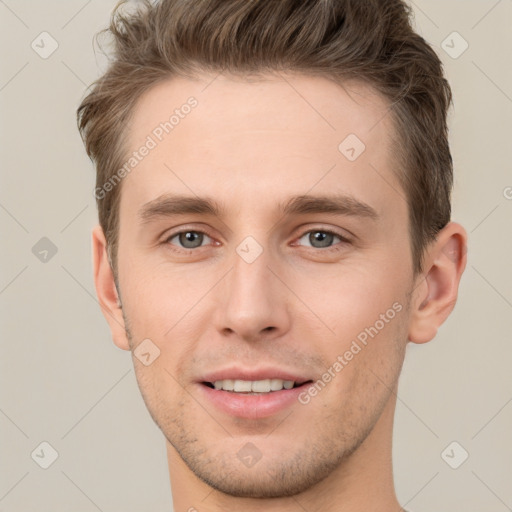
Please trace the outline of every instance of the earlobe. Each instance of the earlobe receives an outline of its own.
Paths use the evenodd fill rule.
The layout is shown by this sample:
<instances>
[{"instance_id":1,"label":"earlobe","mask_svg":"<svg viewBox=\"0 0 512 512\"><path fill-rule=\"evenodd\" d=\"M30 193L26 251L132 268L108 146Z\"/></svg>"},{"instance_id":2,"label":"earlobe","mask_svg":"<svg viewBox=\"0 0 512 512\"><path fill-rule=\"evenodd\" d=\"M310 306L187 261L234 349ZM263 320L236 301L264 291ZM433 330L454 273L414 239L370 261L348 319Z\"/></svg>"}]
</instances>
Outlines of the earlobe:
<instances>
[{"instance_id":1,"label":"earlobe","mask_svg":"<svg viewBox=\"0 0 512 512\"><path fill-rule=\"evenodd\" d=\"M108 256L106 240L102 229L99 224L92 230L93 273L96 291L99 303L103 314L109 325L114 343L120 348L124 350L130 350L129 342L127 336L120 302L114 279L113 273Z\"/></svg>"},{"instance_id":2,"label":"earlobe","mask_svg":"<svg viewBox=\"0 0 512 512\"><path fill-rule=\"evenodd\" d=\"M410 326L409 331L409 341L416 343L426 343L434 338L440 325L445 321L453 309L456 303L459 283L467 261L467 235L465 229L457 223L451 222L440 231L436 240L427 251L425 259L425 272L419 277L413 294Z\"/></svg>"}]
</instances>

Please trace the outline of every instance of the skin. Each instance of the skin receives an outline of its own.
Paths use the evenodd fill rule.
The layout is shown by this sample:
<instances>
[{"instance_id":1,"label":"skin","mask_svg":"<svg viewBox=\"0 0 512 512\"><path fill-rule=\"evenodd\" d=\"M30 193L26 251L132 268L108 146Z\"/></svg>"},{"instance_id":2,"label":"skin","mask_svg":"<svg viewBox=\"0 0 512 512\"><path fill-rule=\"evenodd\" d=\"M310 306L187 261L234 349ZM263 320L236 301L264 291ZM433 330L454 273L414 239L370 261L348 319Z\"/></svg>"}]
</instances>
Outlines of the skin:
<instances>
[{"instance_id":1,"label":"skin","mask_svg":"<svg viewBox=\"0 0 512 512\"><path fill-rule=\"evenodd\" d=\"M414 276L410 246L407 208L389 151L394 131L385 100L363 84L349 83L343 88L323 78L292 74L267 75L257 81L204 73L196 79L176 78L153 87L139 99L130 122L127 144L129 151L137 150L154 128L192 95L199 105L122 180L118 260L120 305L106 251L106 241L99 225L93 230L94 274L98 298L117 346L132 351L148 337L161 353L148 367L133 357L137 380L149 412L165 436L175 511L380 511L401 511L393 489L391 439L398 381L407 342L423 343L432 339L455 305L459 281L465 266L466 231L458 223L450 222L426 250L424 272ZM208 372L229 366L233 361L250 369L273 364L317 381L358 336L397 302L402 308L307 405L298 403L265 419L239 419L218 410L201 395L197 379ZM378 218L317 212L283 217L275 207L295 194L326 195L346 194L374 208ZM157 217L143 224L138 213L145 204L166 193L213 198L224 206L226 215L193 214ZM365 142L366 150L352 163L337 148L351 132ZM248 235L252 236L264 250L250 265L235 250ZM248 441L261 453L261 460L247 468L236 455ZM187 240L175 236L179 230L206 233L198 248L184 249ZM312 236L323 229L335 231L350 241L327 236L324 247Z\"/></svg>"}]
</instances>

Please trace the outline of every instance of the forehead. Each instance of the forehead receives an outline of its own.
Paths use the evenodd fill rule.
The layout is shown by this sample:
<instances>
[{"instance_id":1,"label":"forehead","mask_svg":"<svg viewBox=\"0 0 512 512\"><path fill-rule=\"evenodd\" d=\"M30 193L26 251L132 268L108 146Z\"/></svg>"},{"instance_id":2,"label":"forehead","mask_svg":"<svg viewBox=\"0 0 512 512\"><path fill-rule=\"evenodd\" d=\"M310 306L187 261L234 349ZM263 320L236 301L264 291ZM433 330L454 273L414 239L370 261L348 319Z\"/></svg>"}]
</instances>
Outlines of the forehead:
<instances>
[{"instance_id":1,"label":"forehead","mask_svg":"<svg viewBox=\"0 0 512 512\"><path fill-rule=\"evenodd\" d=\"M387 101L368 86L357 82L348 82L340 85L324 78L287 73L249 79L225 75L203 74L196 79L174 78L154 86L139 99L133 111L126 139L128 155L145 145L152 147L123 181L121 207L137 207L167 192L196 195L221 195L220 200L260 198L252 206L263 205L262 200L279 201L290 195L303 194L314 187L319 192L326 192L335 187L352 195L363 195L379 209L383 194L396 194L399 187L391 167L390 144L394 133ZM386 181L393 185L384 190Z\"/></svg>"},{"instance_id":2,"label":"forehead","mask_svg":"<svg viewBox=\"0 0 512 512\"><path fill-rule=\"evenodd\" d=\"M289 72L262 76L253 79L223 74L202 74L194 80L177 77L159 83L144 93L136 103L128 132L128 144L131 148L145 135L152 133L159 124L168 120L176 113L172 129L174 138L187 137L187 125L193 124L193 130L198 134L194 141L200 144L199 135L208 138L230 137L234 139L244 131L252 131L255 136L258 130L280 130L293 136L295 132L308 133L314 143L323 140L329 145L350 129L370 144L381 139L383 134L388 135L391 127L388 101L366 84L354 81L337 84L327 78L304 75ZM184 114L179 110L188 111L187 102L191 97L198 103L189 113ZM187 117L192 120L182 123Z\"/></svg>"}]
</instances>

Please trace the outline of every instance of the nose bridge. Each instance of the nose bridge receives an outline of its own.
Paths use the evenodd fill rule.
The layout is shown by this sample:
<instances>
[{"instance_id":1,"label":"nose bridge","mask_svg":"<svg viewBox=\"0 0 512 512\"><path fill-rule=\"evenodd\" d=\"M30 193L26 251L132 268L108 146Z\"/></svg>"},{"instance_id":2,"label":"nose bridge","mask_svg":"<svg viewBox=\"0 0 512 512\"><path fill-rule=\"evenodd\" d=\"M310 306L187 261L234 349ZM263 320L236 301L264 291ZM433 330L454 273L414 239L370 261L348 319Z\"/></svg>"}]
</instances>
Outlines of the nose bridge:
<instances>
[{"instance_id":1,"label":"nose bridge","mask_svg":"<svg viewBox=\"0 0 512 512\"><path fill-rule=\"evenodd\" d=\"M250 305L252 301L257 298L264 299L269 297L269 293L263 293L265 289L269 292L269 278L271 274L268 268L268 251L263 251L258 255L250 254L256 251L246 243L242 243L237 250L237 255L234 259L234 267L231 276L231 293L238 298L240 305L246 303ZM241 254L244 250L247 254Z\"/></svg>"},{"instance_id":2,"label":"nose bridge","mask_svg":"<svg viewBox=\"0 0 512 512\"><path fill-rule=\"evenodd\" d=\"M225 332L234 332L246 339L255 339L271 331L277 334L282 333L288 327L288 315L285 295L280 284L269 268L271 261L270 252L248 236L237 248L233 260L233 267L225 284L225 299L222 304L222 310L219 328Z\"/></svg>"}]
</instances>

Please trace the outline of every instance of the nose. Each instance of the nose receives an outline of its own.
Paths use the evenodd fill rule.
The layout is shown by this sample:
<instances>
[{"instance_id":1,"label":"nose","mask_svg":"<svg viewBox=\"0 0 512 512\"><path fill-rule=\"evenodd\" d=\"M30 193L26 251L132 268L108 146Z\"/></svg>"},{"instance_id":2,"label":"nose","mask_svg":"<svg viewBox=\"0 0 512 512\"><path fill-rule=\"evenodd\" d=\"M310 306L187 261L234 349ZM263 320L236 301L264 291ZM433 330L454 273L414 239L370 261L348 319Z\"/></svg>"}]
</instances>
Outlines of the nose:
<instances>
[{"instance_id":1,"label":"nose","mask_svg":"<svg viewBox=\"0 0 512 512\"><path fill-rule=\"evenodd\" d=\"M217 327L224 336L237 336L245 341L270 340L281 336L290 328L289 303L289 294L283 282L275 275L280 273L275 262L271 262L265 250L255 261L249 263L236 254L234 258L234 266L223 281L220 292L223 299L219 301L217 316Z\"/></svg>"}]
</instances>

